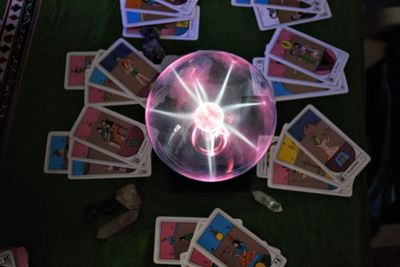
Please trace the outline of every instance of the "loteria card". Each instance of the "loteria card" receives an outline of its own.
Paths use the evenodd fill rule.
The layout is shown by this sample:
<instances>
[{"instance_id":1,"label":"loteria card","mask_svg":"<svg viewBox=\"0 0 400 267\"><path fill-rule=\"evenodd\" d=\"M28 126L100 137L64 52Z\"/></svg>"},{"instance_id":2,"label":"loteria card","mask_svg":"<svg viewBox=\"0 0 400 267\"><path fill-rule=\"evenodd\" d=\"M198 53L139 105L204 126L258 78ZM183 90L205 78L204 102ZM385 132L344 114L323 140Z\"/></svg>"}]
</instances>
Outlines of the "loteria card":
<instances>
[{"instance_id":1,"label":"loteria card","mask_svg":"<svg viewBox=\"0 0 400 267\"><path fill-rule=\"evenodd\" d=\"M231 5L235 6L244 7L249 7L253 6L251 4L251 0L231 0Z\"/></svg>"},{"instance_id":2,"label":"loteria card","mask_svg":"<svg viewBox=\"0 0 400 267\"><path fill-rule=\"evenodd\" d=\"M72 139L71 138L69 148L68 158L72 160L85 162L98 164L105 165L109 165L118 166L126 168L133 168L132 166L124 162L110 156L97 150L79 142Z\"/></svg>"},{"instance_id":3,"label":"loteria card","mask_svg":"<svg viewBox=\"0 0 400 267\"><path fill-rule=\"evenodd\" d=\"M335 85L337 84L343 71L349 57L348 53L303 33L287 27L279 27L275 32L267 48L267 56L273 59L303 72L308 75L318 79L326 84Z\"/></svg>"},{"instance_id":4,"label":"loteria card","mask_svg":"<svg viewBox=\"0 0 400 267\"><path fill-rule=\"evenodd\" d=\"M182 14L186 15L192 13L192 12L198 1L199 0L155 0L155 1L171 8L177 11Z\"/></svg>"},{"instance_id":5,"label":"loteria card","mask_svg":"<svg viewBox=\"0 0 400 267\"><path fill-rule=\"evenodd\" d=\"M151 25L181 21L190 20L194 15L194 13L188 14L190 15L171 16L156 14L152 14L129 10L122 9L121 12L122 24L124 28L131 27L137 27Z\"/></svg>"},{"instance_id":6,"label":"loteria card","mask_svg":"<svg viewBox=\"0 0 400 267\"><path fill-rule=\"evenodd\" d=\"M194 237L192 243L193 247L197 249L219 266L239 267L248 266L272 266L276 267L286 265L286 259L275 251L266 243L243 226L239 224L226 213L219 209L215 209L210 216L205 224L200 230L199 234Z\"/></svg>"},{"instance_id":7,"label":"loteria card","mask_svg":"<svg viewBox=\"0 0 400 267\"><path fill-rule=\"evenodd\" d=\"M300 11L308 13L319 13L323 10L325 6L326 0L251 0L251 4L254 6L260 6L269 8L274 9L287 10L296 11Z\"/></svg>"},{"instance_id":8,"label":"loteria card","mask_svg":"<svg viewBox=\"0 0 400 267\"><path fill-rule=\"evenodd\" d=\"M46 149L44 168L44 173L60 173L64 174L68 173L68 161L69 139L69 132L63 131L58 132L49 132L48 135Z\"/></svg>"},{"instance_id":9,"label":"loteria card","mask_svg":"<svg viewBox=\"0 0 400 267\"><path fill-rule=\"evenodd\" d=\"M334 177L339 182L345 184L351 183L355 178L368 163L370 159L369 155L365 152L328 119L313 106L308 104L300 113L288 126L287 134L294 139L292 140L307 153L314 161L318 162L323 169Z\"/></svg>"},{"instance_id":10,"label":"loteria card","mask_svg":"<svg viewBox=\"0 0 400 267\"><path fill-rule=\"evenodd\" d=\"M158 264L173 264L180 265L180 254L187 251L188 249L198 223L205 220L205 218L191 217L157 217L155 229L154 251L153 258L154 262Z\"/></svg>"},{"instance_id":11,"label":"loteria card","mask_svg":"<svg viewBox=\"0 0 400 267\"><path fill-rule=\"evenodd\" d=\"M150 86L159 74L158 68L150 61L146 58L136 49L123 39L119 39L99 58L98 68L106 75L117 85L123 89L128 95L133 97L140 105L145 106L146 100L150 90Z\"/></svg>"},{"instance_id":12,"label":"loteria card","mask_svg":"<svg viewBox=\"0 0 400 267\"><path fill-rule=\"evenodd\" d=\"M124 116L118 113L99 107L87 107L85 106L74 125L70 133L70 137L79 142L131 165L136 168L140 167L147 156L149 149L149 142L146 135L145 125Z\"/></svg>"},{"instance_id":13,"label":"loteria card","mask_svg":"<svg viewBox=\"0 0 400 267\"><path fill-rule=\"evenodd\" d=\"M107 91L95 87L91 85L87 85L85 91L85 105L92 106L113 106L132 105L137 104L137 101L133 99L127 97L126 94L122 93L120 94Z\"/></svg>"},{"instance_id":14,"label":"loteria card","mask_svg":"<svg viewBox=\"0 0 400 267\"><path fill-rule=\"evenodd\" d=\"M142 13L156 14L173 16L177 16L181 15L175 10L169 7L162 4L155 2L157 1L139 0L120 0L121 11L122 10L126 9L124 10L136 11Z\"/></svg>"},{"instance_id":15,"label":"loteria card","mask_svg":"<svg viewBox=\"0 0 400 267\"><path fill-rule=\"evenodd\" d=\"M64 81L64 88L73 90L76 89L83 89L85 82L85 70L89 69L97 53L98 52L68 52L66 58L65 76Z\"/></svg>"},{"instance_id":16,"label":"loteria card","mask_svg":"<svg viewBox=\"0 0 400 267\"><path fill-rule=\"evenodd\" d=\"M277 144L272 157L274 161L282 165L306 174L322 181L336 185L339 184L331 175L321 168L319 164L308 156L305 151L293 141L291 137L286 134L287 127L285 126L282 131L281 137Z\"/></svg>"},{"instance_id":17,"label":"loteria card","mask_svg":"<svg viewBox=\"0 0 400 267\"><path fill-rule=\"evenodd\" d=\"M272 166L269 170L269 178L267 183L268 187L278 189L312 193L321 194L349 197L352 195L352 188L343 188L314 178L296 170L292 169L273 161L272 157L270 160L270 166Z\"/></svg>"},{"instance_id":18,"label":"loteria card","mask_svg":"<svg viewBox=\"0 0 400 267\"><path fill-rule=\"evenodd\" d=\"M287 26L301 24L310 22L315 21L327 19L332 17L331 11L327 2L326 1L324 8L318 13L307 13L300 11L292 11L268 8L263 6L255 6L253 7L259 29L262 31L270 30L284 25Z\"/></svg>"},{"instance_id":19,"label":"loteria card","mask_svg":"<svg viewBox=\"0 0 400 267\"><path fill-rule=\"evenodd\" d=\"M278 136L274 136L270 146L267 151L261 159L257 164L257 169L256 174L257 172L257 177L262 178L269 178L268 175L269 171L268 170L270 165L269 164L269 160L272 155L271 152L271 147L277 144L279 138Z\"/></svg>"},{"instance_id":20,"label":"loteria card","mask_svg":"<svg viewBox=\"0 0 400 267\"><path fill-rule=\"evenodd\" d=\"M159 30L160 34L160 39L175 40L197 40L199 35L200 10L200 7L196 6L195 14L190 20L174 22L162 24L159 24L152 26ZM128 28L123 28L122 36L130 38L143 38L143 36L140 32L142 27L130 27Z\"/></svg>"},{"instance_id":21,"label":"loteria card","mask_svg":"<svg viewBox=\"0 0 400 267\"><path fill-rule=\"evenodd\" d=\"M68 171L68 178L72 180L97 179L127 178L142 177L146 177L151 175L151 168L147 168L145 169L141 168L137 169L110 165L105 165L85 162L73 160L70 160L70 167Z\"/></svg>"},{"instance_id":22,"label":"loteria card","mask_svg":"<svg viewBox=\"0 0 400 267\"><path fill-rule=\"evenodd\" d=\"M13 253L11 250L7 250L0 252L0 266L3 267L16 267L16 265Z\"/></svg>"},{"instance_id":23,"label":"loteria card","mask_svg":"<svg viewBox=\"0 0 400 267\"><path fill-rule=\"evenodd\" d=\"M287 101L289 100L300 99L318 97L348 93L348 85L345 77L343 73L342 79L337 87L320 87L320 83L316 86L310 86L302 84L294 80L286 80L286 82L274 81L273 78L269 78L270 84L274 91L275 99L277 102L282 101ZM265 74L265 63L264 65L265 58L259 57L253 59L253 65Z\"/></svg>"}]
</instances>

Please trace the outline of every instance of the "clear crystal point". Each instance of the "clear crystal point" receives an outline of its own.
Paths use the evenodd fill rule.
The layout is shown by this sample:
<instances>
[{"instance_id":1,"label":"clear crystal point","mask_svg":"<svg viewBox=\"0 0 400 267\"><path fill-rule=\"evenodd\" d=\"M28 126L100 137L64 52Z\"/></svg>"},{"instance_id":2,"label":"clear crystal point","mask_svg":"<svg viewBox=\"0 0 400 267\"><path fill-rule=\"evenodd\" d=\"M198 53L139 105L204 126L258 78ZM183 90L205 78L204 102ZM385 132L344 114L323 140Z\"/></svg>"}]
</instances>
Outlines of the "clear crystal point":
<instances>
[{"instance_id":1,"label":"clear crystal point","mask_svg":"<svg viewBox=\"0 0 400 267\"><path fill-rule=\"evenodd\" d=\"M261 191L253 191L252 193L255 200L261 204L266 207L270 210L274 212L282 212L283 210L282 206L280 203L270 196Z\"/></svg>"}]
</instances>

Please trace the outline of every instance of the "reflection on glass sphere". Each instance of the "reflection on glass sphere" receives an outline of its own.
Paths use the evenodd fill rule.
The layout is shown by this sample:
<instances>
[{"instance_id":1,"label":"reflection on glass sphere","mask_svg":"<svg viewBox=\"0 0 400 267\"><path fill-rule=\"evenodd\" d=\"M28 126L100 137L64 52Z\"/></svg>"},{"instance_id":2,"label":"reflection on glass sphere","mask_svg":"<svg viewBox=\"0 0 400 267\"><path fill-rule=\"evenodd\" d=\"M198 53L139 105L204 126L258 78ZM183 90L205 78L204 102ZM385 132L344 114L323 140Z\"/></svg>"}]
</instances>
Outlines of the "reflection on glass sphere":
<instances>
[{"instance_id":1,"label":"reflection on glass sphere","mask_svg":"<svg viewBox=\"0 0 400 267\"><path fill-rule=\"evenodd\" d=\"M264 76L247 61L235 55L220 51L198 51L182 57L170 65L162 72L154 83L148 98L146 109L146 124L150 140L157 155L171 168L182 175L199 181L213 182L226 180L242 174L254 166L268 149L275 131L276 121L276 110L273 92Z\"/></svg>"}]
</instances>

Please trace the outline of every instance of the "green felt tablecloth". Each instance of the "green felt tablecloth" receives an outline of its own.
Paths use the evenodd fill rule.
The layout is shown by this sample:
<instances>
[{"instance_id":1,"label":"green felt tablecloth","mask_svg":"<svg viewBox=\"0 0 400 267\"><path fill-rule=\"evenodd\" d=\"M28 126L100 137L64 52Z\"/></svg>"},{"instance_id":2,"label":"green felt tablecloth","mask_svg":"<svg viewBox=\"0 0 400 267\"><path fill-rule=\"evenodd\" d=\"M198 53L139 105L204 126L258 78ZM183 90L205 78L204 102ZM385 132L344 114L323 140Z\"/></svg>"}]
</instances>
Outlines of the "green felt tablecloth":
<instances>
[{"instance_id":1,"label":"green felt tablecloth","mask_svg":"<svg viewBox=\"0 0 400 267\"><path fill-rule=\"evenodd\" d=\"M83 91L67 91L63 89L65 56L68 51L88 51L106 48L122 35L118 1L72 0L43 0L36 29L22 80L9 140L6 149L4 168L0 176L0 246L23 245L29 250L31 266L152 266L154 225L156 216L208 216L215 207L221 208L234 217L241 218L246 226L259 236L280 249L288 261L288 266L369 266L366 184L364 172L355 180L353 198L343 198L270 189L266 188L264 180L256 178L254 169L247 174L252 189L261 189L278 199L283 204L284 213L274 214L256 203L249 192L195 193L170 193L168 189L167 169L153 153L153 175L149 178L82 181L69 181L66 176L45 174L43 168L47 132L70 130L83 105ZM329 1L333 12L333 19L294 27L349 52L350 58L346 71L350 89L350 94L277 103L278 115L277 133L281 128L282 124L289 121L308 103L313 104L335 123L359 145L365 148L364 131L364 104L362 47L360 25L360 0ZM232 7L229 0L200 0L201 14L200 37L198 41L161 41L168 54L183 54L201 49L225 50L250 60L257 56L263 56L265 46L273 32L259 32L252 9ZM96 230L105 220L100 220L93 225L85 224L82 219L83 208L89 203L103 199L128 182L135 182L144 201L138 221L127 229L107 240L96 240ZM142 107L125 107L118 110L140 121L144 121ZM140 48L141 40L130 40L136 47Z\"/></svg>"}]
</instances>

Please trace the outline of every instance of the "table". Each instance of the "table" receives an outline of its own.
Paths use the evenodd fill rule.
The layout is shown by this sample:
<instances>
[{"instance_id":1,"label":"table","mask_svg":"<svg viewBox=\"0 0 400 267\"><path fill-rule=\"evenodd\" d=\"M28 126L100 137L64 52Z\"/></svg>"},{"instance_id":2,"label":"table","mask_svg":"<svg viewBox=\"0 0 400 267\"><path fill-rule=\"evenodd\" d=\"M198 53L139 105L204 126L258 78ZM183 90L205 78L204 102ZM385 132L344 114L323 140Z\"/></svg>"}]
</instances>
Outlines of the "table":
<instances>
[{"instance_id":1,"label":"table","mask_svg":"<svg viewBox=\"0 0 400 267\"><path fill-rule=\"evenodd\" d=\"M280 249L288 261L288 266L368 266L369 260L366 189L365 171L356 179L353 198L341 198L269 189L265 185L265 180L256 178L254 169L245 175L250 181L251 190L261 189L278 199L283 205L284 213L274 214L255 202L249 192L201 192L197 193L181 192L171 193L168 189L167 169L153 153L153 174L151 178L83 181L70 181L63 175L48 175L43 172L46 138L48 131L70 130L83 105L83 95L81 91L65 91L63 87L65 56L68 51L89 51L106 48L122 35L118 1L87 1L43 0L41 9L22 81L9 140L6 148L4 166L0 176L1 202L0 246L25 245L30 253L31 266L152 266L154 224L156 216L208 216L215 207L220 207L234 217L241 218L246 226L259 236ZM349 52L350 60L346 68L350 92L346 95L283 102L277 103L278 115L277 134L284 122L289 122L307 103L312 103L333 121L359 145L365 148L363 70L360 18L360 1L345 0L330 2L334 18L329 20L296 26L296 28ZM201 49L225 50L250 60L256 56L263 56L265 46L273 32L259 32L252 9L232 7L228 1L201 0L200 40L194 42L182 41L161 41L168 54L183 54ZM89 203L106 198L113 192L129 182L135 183L143 199L143 204L138 221L127 229L105 241L95 239L97 228L107 220L98 220L94 225L84 223L82 219L83 208ZM117 110L143 122L145 113L141 107L124 107ZM139 49L141 40L130 40Z\"/></svg>"}]
</instances>

